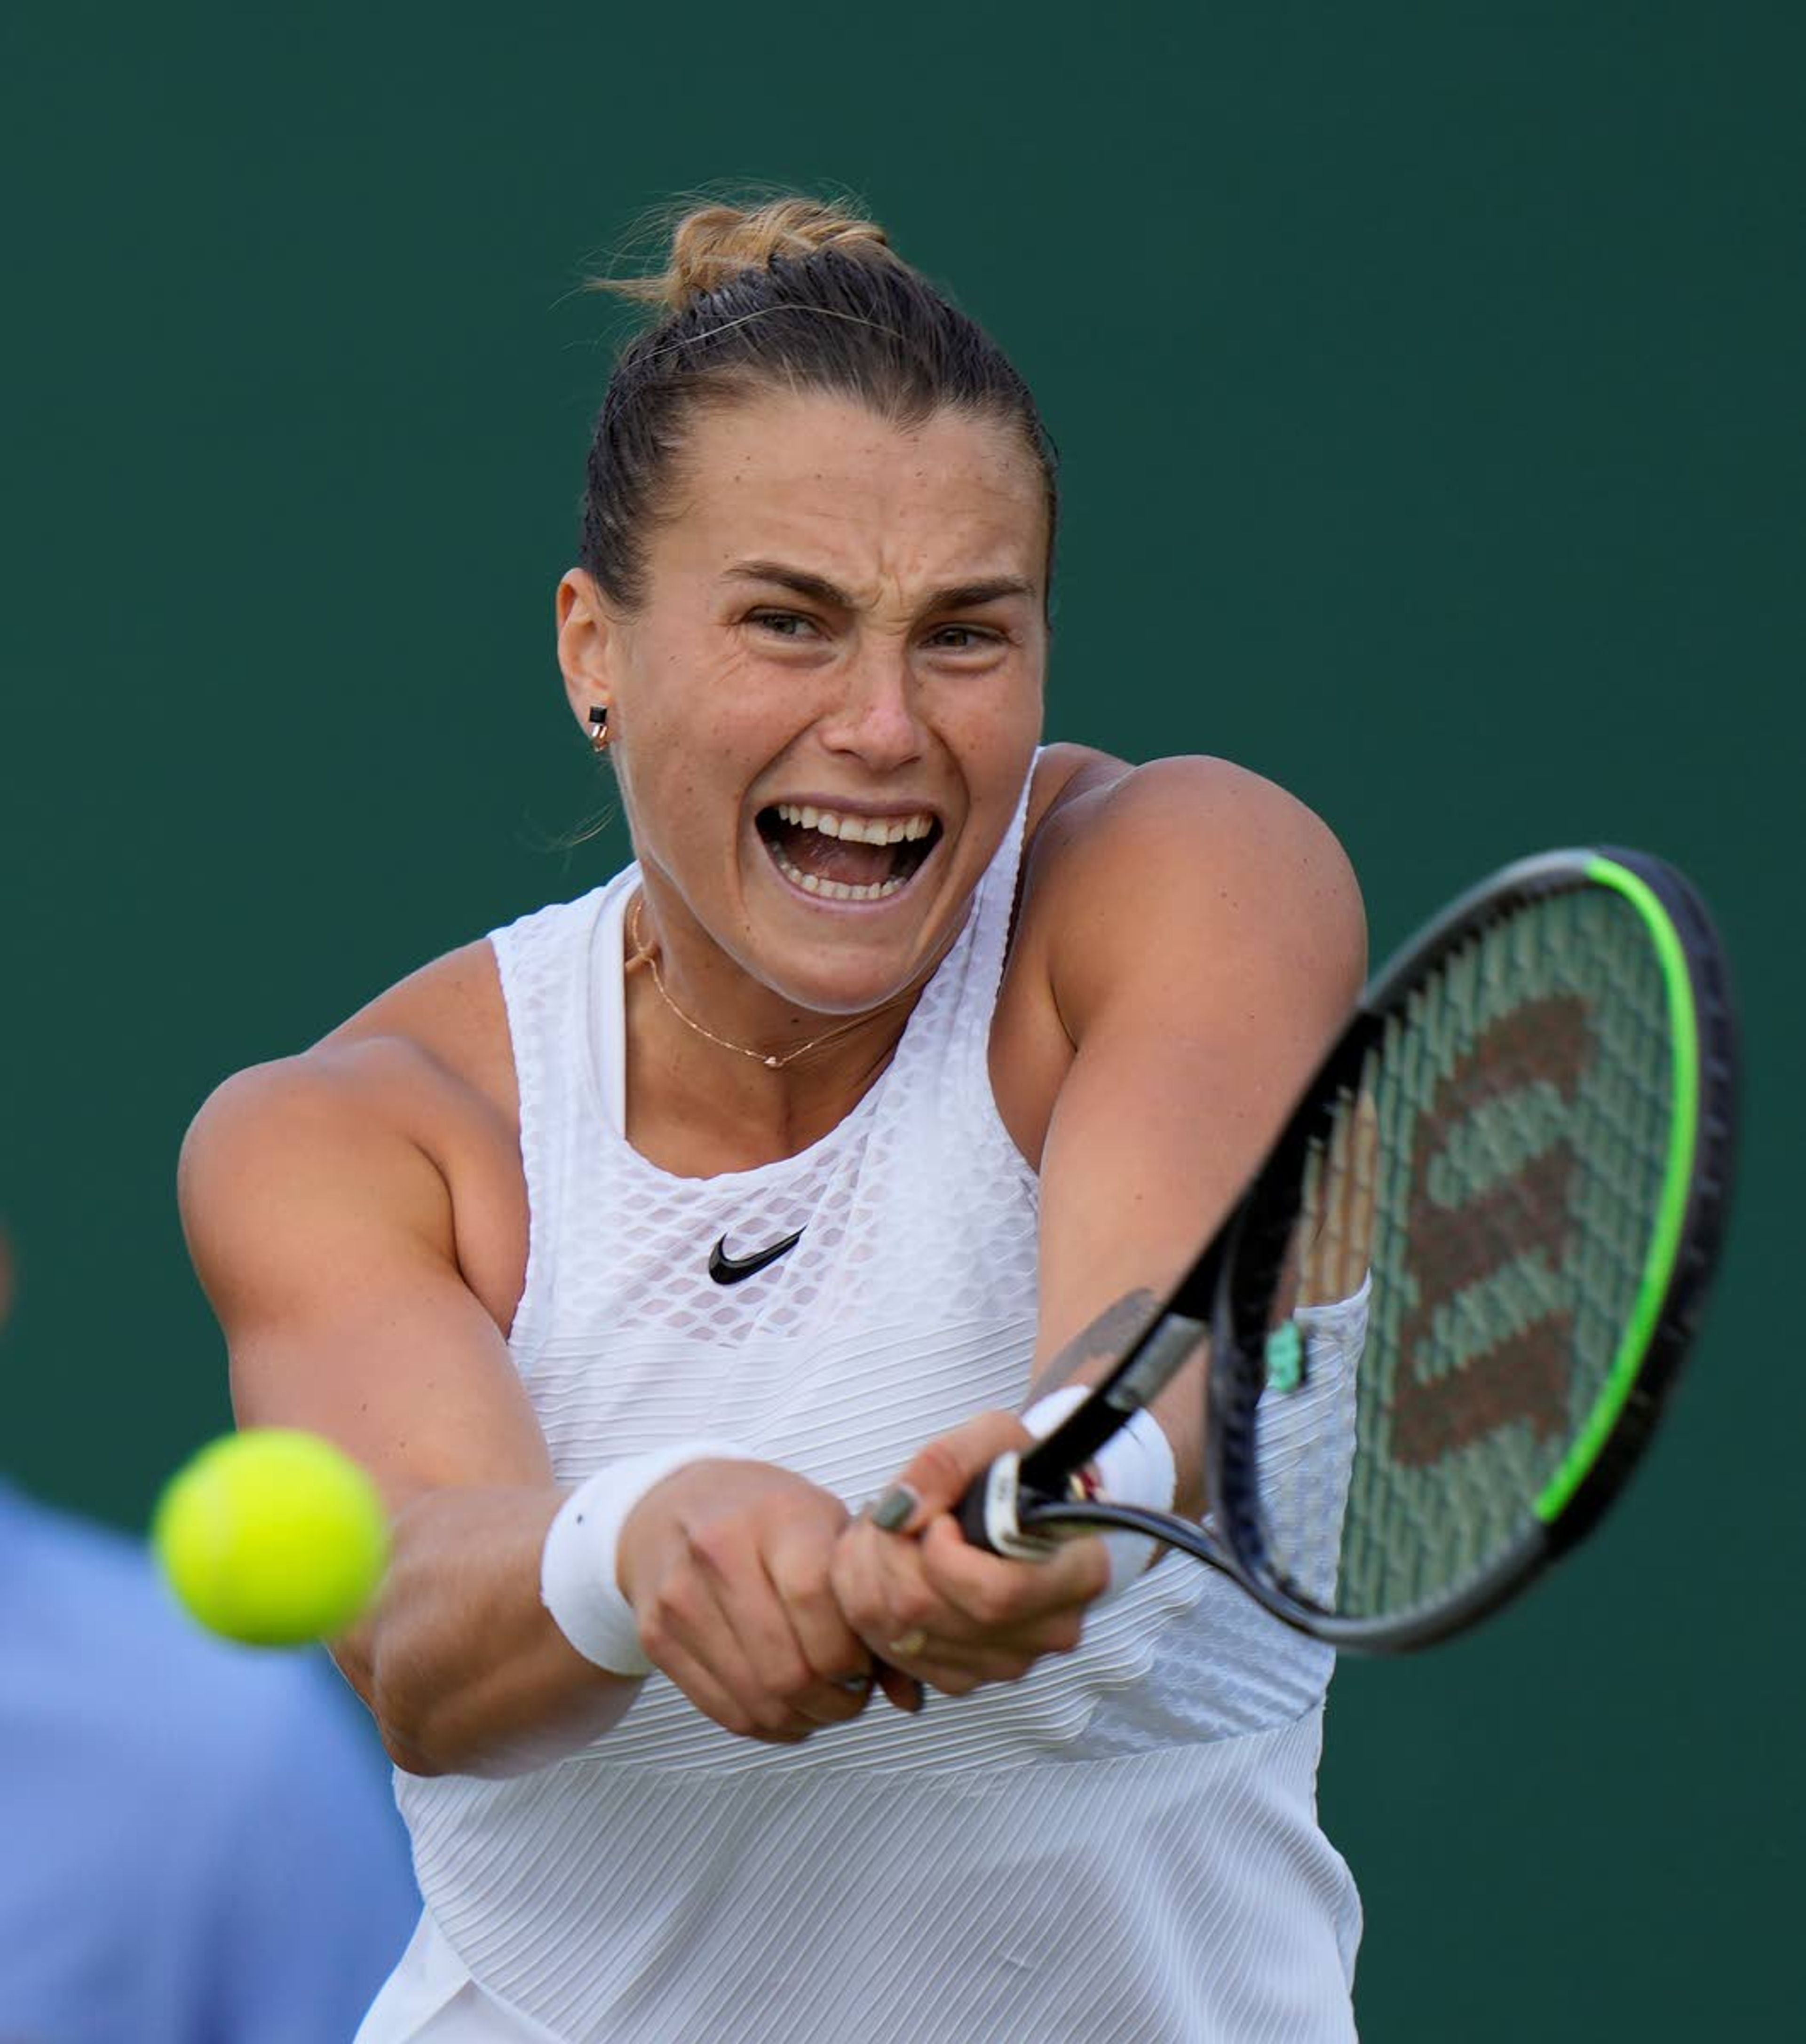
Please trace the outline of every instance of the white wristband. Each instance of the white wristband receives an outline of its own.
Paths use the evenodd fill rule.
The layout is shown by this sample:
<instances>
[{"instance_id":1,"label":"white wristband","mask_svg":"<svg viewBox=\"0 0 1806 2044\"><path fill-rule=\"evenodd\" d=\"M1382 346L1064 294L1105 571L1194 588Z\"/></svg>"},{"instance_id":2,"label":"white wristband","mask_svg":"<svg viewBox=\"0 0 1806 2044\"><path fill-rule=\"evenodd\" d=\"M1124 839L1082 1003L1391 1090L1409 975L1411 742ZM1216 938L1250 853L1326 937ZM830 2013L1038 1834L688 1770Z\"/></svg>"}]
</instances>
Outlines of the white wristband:
<instances>
[{"instance_id":1,"label":"white wristband","mask_svg":"<svg viewBox=\"0 0 1806 2044\"><path fill-rule=\"evenodd\" d=\"M618 1586L616 1549L622 1526L634 1506L656 1483L687 1463L707 1459L758 1459L747 1450L732 1443L702 1439L662 1447L609 1465L586 1479L568 1496L548 1529L541 1554L540 1600L568 1642L589 1662L611 1673L638 1677L651 1673L652 1665L642 1650L633 1610Z\"/></svg>"},{"instance_id":2,"label":"white wristband","mask_svg":"<svg viewBox=\"0 0 1806 2044\"><path fill-rule=\"evenodd\" d=\"M1091 1462L1105 1498L1161 1512L1170 1508L1177 1491L1177 1466L1165 1432L1150 1412L1138 1411L1094 1455ZM1145 1572L1157 1543L1145 1536L1123 1531L1101 1533L1110 1561L1110 1578L1097 1602L1103 1603L1120 1594ZM1049 1393L1023 1413L1023 1423L1038 1439L1045 1439L1090 1395L1090 1387L1072 1384Z\"/></svg>"}]
</instances>

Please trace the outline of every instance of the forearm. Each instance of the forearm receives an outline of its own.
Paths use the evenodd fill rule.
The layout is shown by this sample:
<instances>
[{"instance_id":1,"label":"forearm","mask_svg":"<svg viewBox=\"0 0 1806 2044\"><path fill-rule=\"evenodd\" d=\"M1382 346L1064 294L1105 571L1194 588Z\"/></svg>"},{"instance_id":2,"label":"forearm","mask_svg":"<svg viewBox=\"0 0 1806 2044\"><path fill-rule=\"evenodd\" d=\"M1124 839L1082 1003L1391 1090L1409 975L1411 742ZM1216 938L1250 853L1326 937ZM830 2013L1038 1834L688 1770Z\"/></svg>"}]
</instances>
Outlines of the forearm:
<instances>
[{"instance_id":1,"label":"forearm","mask_svg":"<svg viewBox=\"0 0 1806 2044\"><path fill-rule=\"evenodd\" d=\"M1153 1290L1142 1286L1124 1293L1036 1371L1027 1403L1029 1406L1066 1385L1094 1385L1105 1377L1129 1347L1158 1316L1161 1301ZM1174 1508L1185 1516L1197 1516L1205 1510L1202 1463L1205 1375L1208 1366L1208 1343L1203 1341L1149 1408L1172 1449L1178 1474Z\"/></svg>"},{"instance_id":2,"label":"forearm","mask_svg":"<svg viewBox=\"0 0 1806 2044\"><path fill-rule=\"evenodd\" d=\"M461 1773L494 1777L524 1773L558 1760L612 1728L634 1700L640 1682L595 1667L569 1645L540 1600L540 1556L547 1531L566 1493L555 1485L509 1488L456 1488L430 1491L402 1508L394 1525L394 1555L382 1598L374 1618L339 1646L340 1664L372 1712L390 1755L405 1771L425 1775Z\"/></svg>"}]
</instances>

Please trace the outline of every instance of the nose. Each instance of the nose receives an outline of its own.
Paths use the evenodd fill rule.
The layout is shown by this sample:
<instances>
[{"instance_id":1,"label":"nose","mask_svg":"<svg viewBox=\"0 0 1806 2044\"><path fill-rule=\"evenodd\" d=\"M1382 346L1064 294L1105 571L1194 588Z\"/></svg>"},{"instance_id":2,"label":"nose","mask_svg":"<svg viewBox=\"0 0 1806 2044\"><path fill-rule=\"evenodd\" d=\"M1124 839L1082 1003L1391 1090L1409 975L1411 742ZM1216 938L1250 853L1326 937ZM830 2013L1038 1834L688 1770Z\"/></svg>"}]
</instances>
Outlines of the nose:
<instances>
[{"instance_id":1,"label":"nose","mask_svg":"<svg viewBox=\"0 0 1806 2044\"><path fill-rule=\"evenodd\" d=\"M843 691L818 725L820 739L829 751L855 759L874 772L891 771L920 757L926 740L919 712L918 686L904 649L893 645L873 644L842 669Z\"/></svg>"}]
</instances>

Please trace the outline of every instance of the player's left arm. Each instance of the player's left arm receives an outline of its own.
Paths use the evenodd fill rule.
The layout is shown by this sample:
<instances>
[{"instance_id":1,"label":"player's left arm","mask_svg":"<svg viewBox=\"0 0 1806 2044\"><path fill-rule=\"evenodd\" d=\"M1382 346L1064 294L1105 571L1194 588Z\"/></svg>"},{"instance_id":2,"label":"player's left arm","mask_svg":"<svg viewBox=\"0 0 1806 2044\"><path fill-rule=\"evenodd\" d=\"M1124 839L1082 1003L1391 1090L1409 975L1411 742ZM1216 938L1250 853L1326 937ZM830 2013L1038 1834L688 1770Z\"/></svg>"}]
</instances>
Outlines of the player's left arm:
<instances>
[{"instance_id":1,"label":"player's left arm","mask_svg":"<svg viewBox=\"0 0 1806 2044\"><path fill-rule=\"evenodd\" d=\"M1358 891L1343 851L1320 819L1272 783L1220 760L1182 759L1154 763L1080 794L1048 819L1037 840L1012 966L1011 1010L993 1062L1000 1108L1041 1178L1041 1303L1032 1400L1064 1382L1095 1381L1154 1312L1252 1173L1361 987L1366 936ZM1016 1416L988 1413L928 1445L900 1475L921 1500L904 1541L855 1530L842 1598L862 1634L926 1632L943 1651L942 1669L912 1668L934 1684L980 1640L1028 1637L1016 1614L1032 1611L1033 1637L1068 1645L1070 1600L1101 1587L1101 1563L1084 1587L966 1548L947 1514L969 1481L997 1454L1027 1439ZM1189 1370L1158 1408L1178 1463L1180 1508L1197 1508L1201 1397Z\"/></svg>"},{"instance_id":2,"label":"player's left arm","mask_svg":"<svg viewBox=\"0 0 1806 2044\"><path fill-rule=\"evenodd\" d=\"M1366 924L1358 889L1342 847L1309 809L1267 780L1218 759L1176 758L1141 767L1055 819L1043 870L1045 917L1039 930L1024 925L1071 1055L1047 1114L1041 1151L1040 1321L1032 1397L1101 1376L1149 1319L1255 1170L1362 987L1366 962ZM1197 1506L1198 1386L1182 1378L1159 1408L1180 1462L1182 1505Z\"/></svg>"}]
</instances>

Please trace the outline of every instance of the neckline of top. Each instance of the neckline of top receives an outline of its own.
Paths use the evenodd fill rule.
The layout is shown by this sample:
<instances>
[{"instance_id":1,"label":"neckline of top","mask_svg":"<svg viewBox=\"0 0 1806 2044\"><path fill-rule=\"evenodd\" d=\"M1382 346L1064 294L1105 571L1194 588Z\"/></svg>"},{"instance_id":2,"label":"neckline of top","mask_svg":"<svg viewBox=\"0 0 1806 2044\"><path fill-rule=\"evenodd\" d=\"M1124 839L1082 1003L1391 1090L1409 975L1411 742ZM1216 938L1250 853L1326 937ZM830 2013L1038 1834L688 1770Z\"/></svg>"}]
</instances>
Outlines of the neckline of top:
<instances>
[{"instance_id":1,"label":"neckline of top","mask_svg":"<svg viewBox=\"0 0 1806 2044\"><path fill-rule=\"evenodd\" d=\"M626 1055L624 1005L625 924L628 908L641 881L638 862L628 864L608 886L597 917L583 1006L586 1079L592 1106L607 1139L633 1170L661 1185L704 1189L770 1183L774 1176L803 1176L872 1116L920 1036L923 1017L951 976L962 969L995 905L999 881L1008 882L1001 912L1007 920L1013 908L1034 771L1032 763L1007 832L970 896L962 927L913 1006L888 1062L850 1111L815 1141L786 1157L731 1171L697 1176L671 1172L645 1156L629 1141L625 1128Z\"/></svg>"}]
</instances>

